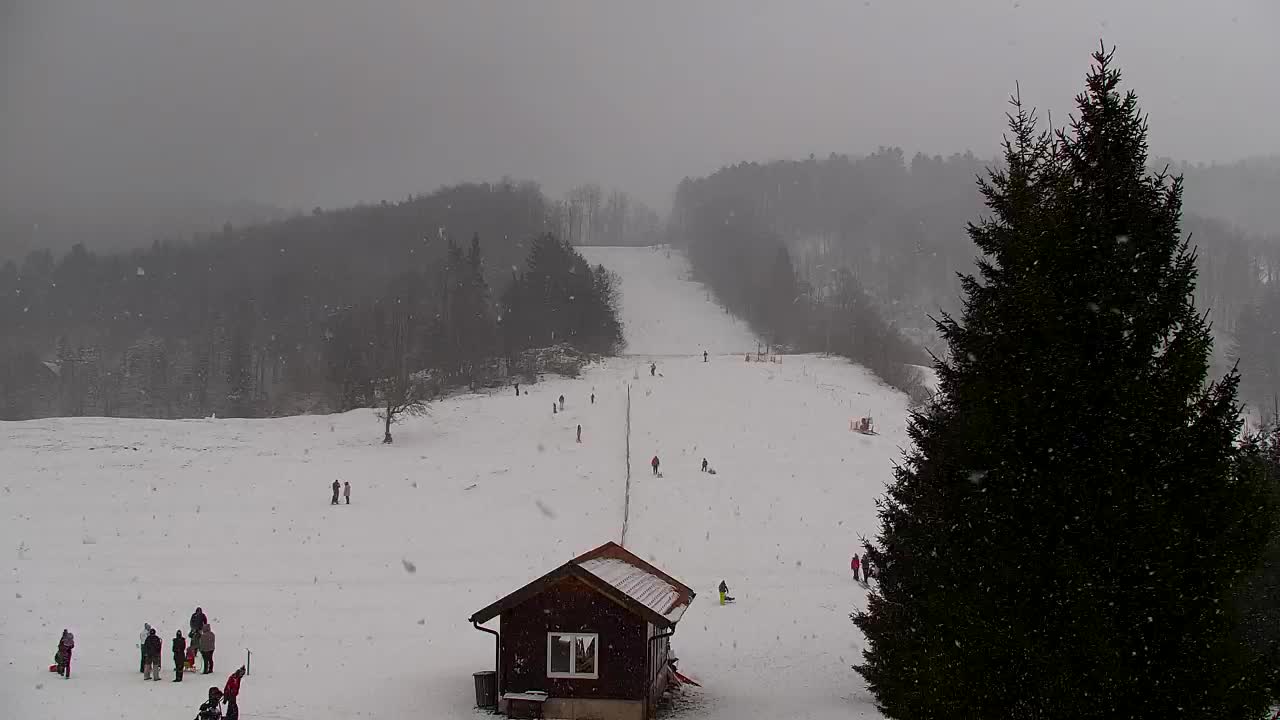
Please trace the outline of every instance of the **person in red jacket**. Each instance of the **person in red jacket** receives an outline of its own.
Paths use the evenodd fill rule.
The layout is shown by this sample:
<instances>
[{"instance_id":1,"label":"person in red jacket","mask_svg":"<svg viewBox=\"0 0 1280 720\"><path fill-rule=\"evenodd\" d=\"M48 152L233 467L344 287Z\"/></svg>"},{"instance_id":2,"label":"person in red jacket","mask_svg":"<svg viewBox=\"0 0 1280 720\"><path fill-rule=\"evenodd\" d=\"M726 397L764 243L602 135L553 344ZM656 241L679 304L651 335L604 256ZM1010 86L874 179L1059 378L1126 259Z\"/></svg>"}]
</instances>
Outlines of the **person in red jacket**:
<instances>
[{"instance_id":1,"label":"person in red jacket","mask_svg":"<svg viewBox=\"0 0 1280 720\"><path fill-rule=\"evenodd\" d=\"M223 691L223 701L227 706L227 710L225 716L225 720L238 720L238 706L237 702L241 679L245 675L246 671L245 667L241 665L228 679Z\"/></svg>"},{"instance_id":2,"label":"person in red jacket","mask_svg":"<svg viewBox=\"0 0 1280 720\"><path fill-rule=\"evenodd\" d=\"M853 554L851 561L851 570L855 581L859 581L860 558L857 554Z\"/></svg>"},{"instance_id":3,"label":"person in red jacket","mask_svg":"<svg viewBox=\"0 0 1280 720\"><path fill-rule=\"evenodd\" d=\"M655 455L652 459L651 462L652 473L654 476L658 476L660 463L658 456Z\"/></svg>"}]
</instances>

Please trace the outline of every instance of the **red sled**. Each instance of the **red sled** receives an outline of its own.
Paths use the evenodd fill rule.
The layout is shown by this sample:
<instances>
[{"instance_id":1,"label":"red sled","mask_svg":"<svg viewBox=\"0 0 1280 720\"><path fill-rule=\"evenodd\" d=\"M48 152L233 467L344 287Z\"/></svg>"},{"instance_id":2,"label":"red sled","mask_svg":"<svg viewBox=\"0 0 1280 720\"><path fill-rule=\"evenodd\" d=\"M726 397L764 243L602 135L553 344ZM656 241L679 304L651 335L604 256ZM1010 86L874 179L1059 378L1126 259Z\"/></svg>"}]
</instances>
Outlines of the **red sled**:
<instances>
[{"instance_id":1,"label":"red sled","mask_svg":"<svg viewBox=\"0 0 1280 720\"><path fill-rule=\"evenodd\" d=\"M58 672L58 666L55 664L51 664L49 667L49 671L52 672Z\"/></svg>"},{"instance_id":2,"label":"red sled","mask_svg":"<svg viewBox=\"0 0 1280 720\"><path fill-rule=\"evenodd\" d=\"M692 685L697 687L701 687L700 683L697 682L677 671L673 671L677 681L683 684Z\"/></svg>"}]
</instances>

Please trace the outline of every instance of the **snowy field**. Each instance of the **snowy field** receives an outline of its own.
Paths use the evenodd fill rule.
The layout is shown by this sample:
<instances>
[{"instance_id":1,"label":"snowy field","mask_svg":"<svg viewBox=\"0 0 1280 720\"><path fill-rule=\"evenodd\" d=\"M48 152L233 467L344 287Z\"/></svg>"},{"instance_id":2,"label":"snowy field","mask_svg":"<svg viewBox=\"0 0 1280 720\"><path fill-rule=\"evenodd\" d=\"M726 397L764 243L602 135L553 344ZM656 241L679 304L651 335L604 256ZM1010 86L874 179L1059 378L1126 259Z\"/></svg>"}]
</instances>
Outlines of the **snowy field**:
<instances>
[{"instance_id":1,"label":"snowy field","mask_svg":"<svg viewBox=\"0 0 1280 720\"><path fill-rule=\"evenodd\" d=\"M156 421L69 419L0 424L0 539L10 558L0 594L0 709L13 718L191 718L209 685L220 685L251 649L254 663L242 689L242 717L305 720L353 718L475 718L471 672L492 668L492 640L465 622L472 612L568 559L620 534L624 490L624 410L627 384L632 385L632 500L627 545L699 592L672 641L682 669L705 687L680 694L673 716L717 720L878 717L862 682L852 670L863 641L847 617L865 598L848 574L849 555L875 526L874 504L905 441L905 398L842 360L788 356L779 364L743 362L755 340L686 279L680 255L651 249L594 248L587 255L620 273L629 354L589 369L578 380L550 379L521 394L464 395L434 404L431 416L397 426L395 445L384 447L373 411L271 420ZM167 641L199 604L206 610L218 639L215 675L172 684ZM145 683L137 671L137 635L147 621L166 638L164 683ZM46 671L63 627L77 636L71 681ZM329 485L335 478L352 483L352 506L331 507ZM875 416L881 436L851 434L849 419L868 414ZM723 609L715 603L715 587L723 578L738 601ZM650 477L648 459L661 456L664 478ZM568 410L553 416L548 405L564 393ZM648 376L649 356L658 356L658 377ZM697 471L705 456L718 474ZM581 446L572 437L578 422L584 427Z\"/></svg>"}]
</instances>

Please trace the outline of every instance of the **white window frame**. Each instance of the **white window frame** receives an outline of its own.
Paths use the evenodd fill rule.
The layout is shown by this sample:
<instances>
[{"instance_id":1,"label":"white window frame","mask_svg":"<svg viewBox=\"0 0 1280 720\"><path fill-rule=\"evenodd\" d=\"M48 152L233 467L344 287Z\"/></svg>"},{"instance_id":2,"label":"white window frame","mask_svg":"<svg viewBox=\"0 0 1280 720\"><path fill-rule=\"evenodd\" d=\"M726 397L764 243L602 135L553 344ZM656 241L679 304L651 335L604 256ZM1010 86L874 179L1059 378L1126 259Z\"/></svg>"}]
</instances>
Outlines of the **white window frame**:
<instances>
[{"instance_id":1,"label":"white window frame","mask_svg":"<svg viewBox=\"0 0 1280 720\"><path fill-rule=\"evenodd\" d=\"M599 679L600 652L599 634L587 632L572 632L552 631L547 633L547 677L558 679ZM570 637L570 672L566 673L552 671L551 657L552 653L553 641L557 637ZM588 673L577 673L572 671L576 669L576 643L578 638L591 638L594 657L594 672Z\"/></svg>"}]
</instances>

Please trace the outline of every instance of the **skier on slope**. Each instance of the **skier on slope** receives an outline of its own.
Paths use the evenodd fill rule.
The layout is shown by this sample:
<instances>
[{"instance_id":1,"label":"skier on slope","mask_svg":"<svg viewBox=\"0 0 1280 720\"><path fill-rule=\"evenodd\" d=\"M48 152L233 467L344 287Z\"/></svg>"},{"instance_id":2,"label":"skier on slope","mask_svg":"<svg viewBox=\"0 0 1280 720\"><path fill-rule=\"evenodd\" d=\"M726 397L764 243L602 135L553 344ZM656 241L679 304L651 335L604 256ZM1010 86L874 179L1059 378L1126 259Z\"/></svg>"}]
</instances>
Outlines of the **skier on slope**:
<instances>
[{"instance_id":1,"label":"skier on slope","mask_svg":"<svg viewBox=\"0 0 1280 720\"><path fill-rule=\"evenodd\" d=\"M651 463L652 473L654 477L658 476L660 463L659 459L657 455L652 457Z\"/></svg>"}]
</instances>

